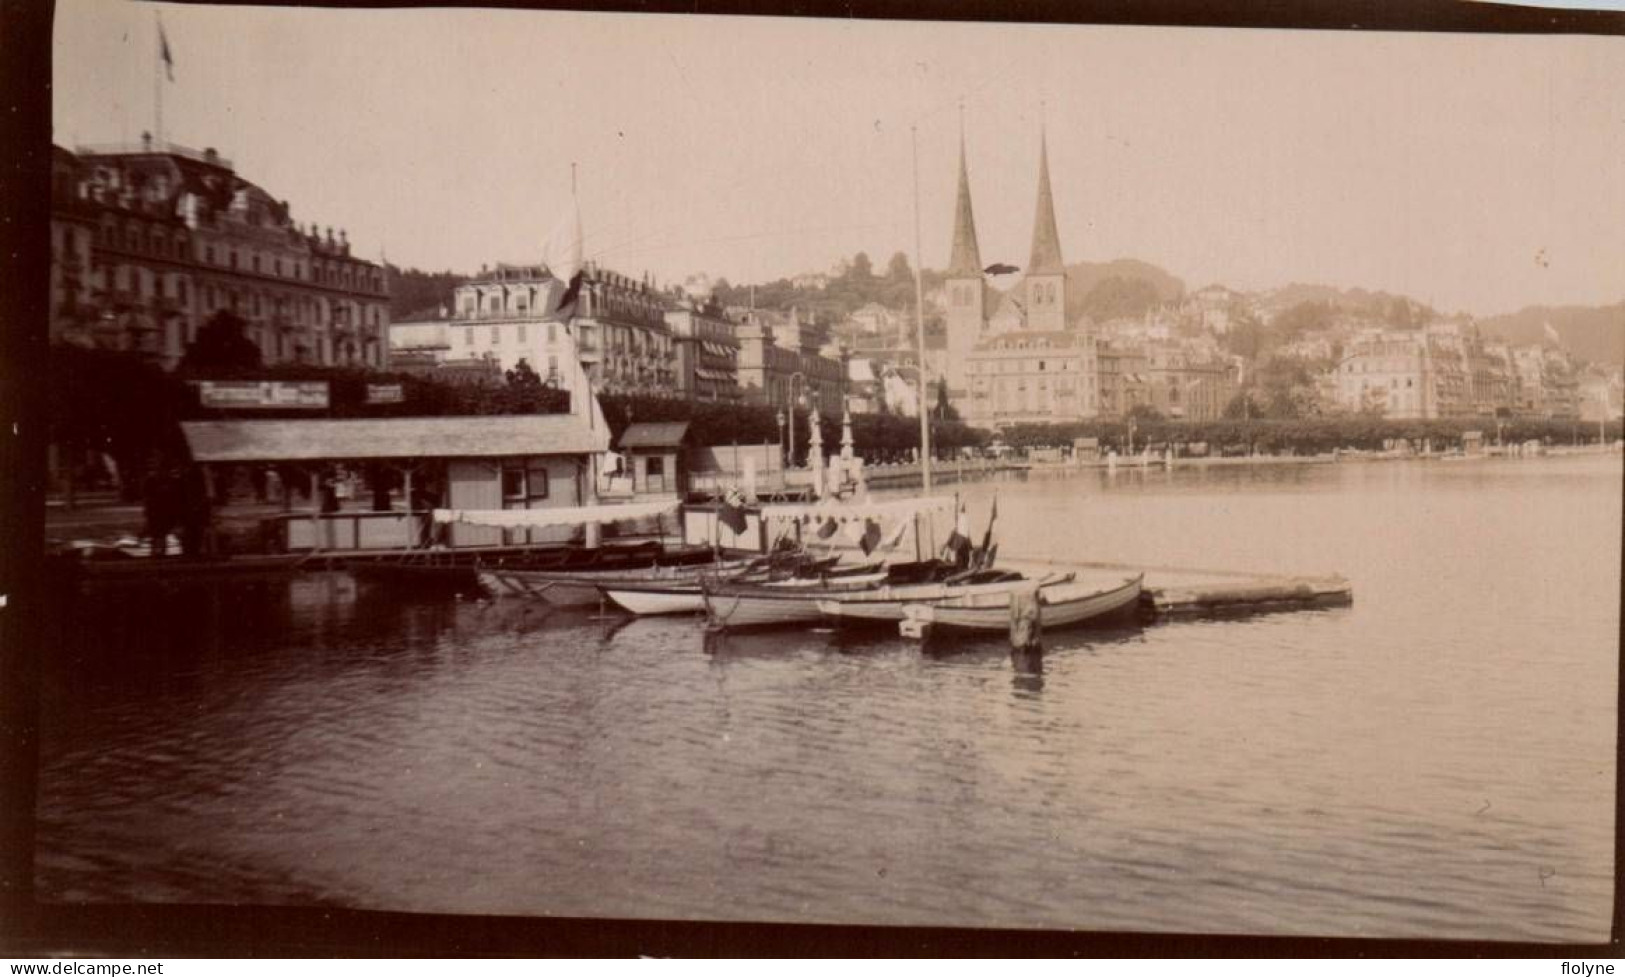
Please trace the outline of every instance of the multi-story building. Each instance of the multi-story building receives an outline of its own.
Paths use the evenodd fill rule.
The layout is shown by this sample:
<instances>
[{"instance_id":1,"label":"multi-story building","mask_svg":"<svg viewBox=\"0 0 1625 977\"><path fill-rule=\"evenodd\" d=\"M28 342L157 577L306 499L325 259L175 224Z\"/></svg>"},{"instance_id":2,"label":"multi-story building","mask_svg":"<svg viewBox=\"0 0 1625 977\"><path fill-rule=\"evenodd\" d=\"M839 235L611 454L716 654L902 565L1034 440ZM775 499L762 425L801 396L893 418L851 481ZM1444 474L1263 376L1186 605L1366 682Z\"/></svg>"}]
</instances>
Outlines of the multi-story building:
<instances>
[{"instance_id":1,"label":"multi-story building","mask_svg":"<svg viewBox=\"0 0 1625 977\"><path fill-rule=\"evenodd\" d=\"M750 315L735 327L740 350L737 367L738 383L746 399L779 407L793 402L815 404L827 414L841 410L847 389L849 369L845 354L838 360L792 345L780 345L776 340L774 328L759 315Z\"/></svg>"},{"instance_id":2,"label":"multi-story building","mask_svg":"<svg viewBox=\"0 0 1625 977\"><path fill-rule=\"evenodd\" d=\"M1579 379L1568 356L1559 350L1532 345L1514 348L1512 352L1513 365L1516 376L1516 399L1512 409L1519 416L1542 419L1567 419L1579 417L1581 408Z\"/></svg>"},{"instance_id":3,"label":"multi-story building","mask_svg":"<svg viewBox=\"0 0 1625 977\"><path fill-rule=\"evenodd\" d=\"M673 295L674 308L667 310L665 317L675 345L677 384L680 395L690 400L733 401L743 398L738 373L740 349L734 323L727 319L722 308L712 298L685 295L680 292Z\"/></svg>"},{"instance_id":4,"label":"multi-story building","mask_svg":"<svg viewBox=\"0 0 1625 977\"><path fill-rule=\"evenodd\" d=\"M590 264L585 268L575 322L578 353L596 389L605 393L672 397L681 396L677 384L676 344L665 316L670 300L646 278L639 280Z\"/></svg>"},{"instance_id":5,"label":"multi-story building","mask_svg":"<svg viewBox=\"0 0 1625 977\"><path fill-rule=\"evenodd\" d=\"M95 345L95 329L102 321L101 308L94 302L92 285L93 247L98 228L95 209L87 197L81 195L79 160L66 150L53 145L52 154L51 229L52 257L50 272L49 319L52 340L77 342L84 345Z\"/></svg>"},{"instance_id":6,"label":"multi-story building","mask_svg":"<svg viewBox=\"0 0 1625 977\"><path fill-rule=\"evenodd\" d=\"M567 323L546 318L564 287L545 266L502 264L481 268L480 274L454 289L451 308L434 319L397 322L390 327L391 360L405 366L427 358L435 367L469 376L499 378L522 361L548 383L568 390L572 374L566 358L575 355L575 339Z\"/></svg>"},{"instance_id":7,"label":"multi-story building","mask_svg":"<svg viewBox=\"0 0 1625 977\"><path fill-rule=\"evenodd\" d=\"M1146 374L1148 365L1144 351L1140 346L1107 340L1096 343L1099 415L1107 417L1121 418L1126 416L1137 406L1149 403Z\"/></svg>"},{"instance_id":8,"label":"multi-story building","mask_svg":"<svg viewBox=\"0 0 1625 977\"><path fill-rule=\"evenodd\" d=\"M970 363L970 394L965 417L970 424L998 427L1014 424L1068 421L1096 416L1100 409L1096 357L1093 340L1081 333L1065 330L1017 330L992 337L979 344Z\"/></svg>"},{"instance_id":9,"label":"multi-story building","mask_svg":"<svg viewBox=\"0 0 1625 977\"><path fill-rule=\"evenodd\" d=\"M1144 367L1143 402L1167 417L1197 421L1217 420L1239 389L1231 363L1212 350L1195 344L1165 341L1146 344L1143 349Z\"/></svg>"},{"instance_id":10,"label":"multi-story building","mask_svg":"<svg viewBox=\"0 0 1625 977\"><path fill-rule=\"evenodd\" d=\"M53 155L53 209L64 236L94 220L88 272L90 295L69 297L68 279L85 273L68 266L73 250L65 248L52 281L62 287L52 324L52 338L129 351L173 368L206 320L227 309L247 322L246 335L258 345L265 363L297 362L378 367L384 363L388 322L388 284L382 266L353 257L345 232L323 234L292 221L290 206L236 173L231 163L210 148L200 152L144 138L139 146L91 147L74 154L58 149ZM73 282L82 291L85 278Z\"/></svg>"}]
</instances>

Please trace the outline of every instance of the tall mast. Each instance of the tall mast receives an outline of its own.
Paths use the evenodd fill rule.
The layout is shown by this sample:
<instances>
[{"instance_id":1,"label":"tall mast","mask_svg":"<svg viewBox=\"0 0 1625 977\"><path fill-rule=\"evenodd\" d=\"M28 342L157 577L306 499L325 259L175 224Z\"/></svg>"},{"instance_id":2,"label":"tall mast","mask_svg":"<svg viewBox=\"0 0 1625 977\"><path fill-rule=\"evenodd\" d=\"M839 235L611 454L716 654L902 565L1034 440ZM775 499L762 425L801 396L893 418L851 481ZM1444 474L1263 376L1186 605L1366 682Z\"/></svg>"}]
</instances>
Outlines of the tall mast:
<instances>
[{"instance_id":1,"label":"tall mast","mask_svg":"<svg viewBox=\"0 0 1625 977\"><path fill-rule=\"evenodd\" d=\"M911 125L911 146L913 158L914 219L915 227L915 282L916 302L915 307L917 352L919 375L919 397L918 412L920 420L922 491L927 497L932 490L931 457L927 377L923 323L923 287L921 265L921 240L918 172L917 127Z\"/></svg>"}]
</instances>

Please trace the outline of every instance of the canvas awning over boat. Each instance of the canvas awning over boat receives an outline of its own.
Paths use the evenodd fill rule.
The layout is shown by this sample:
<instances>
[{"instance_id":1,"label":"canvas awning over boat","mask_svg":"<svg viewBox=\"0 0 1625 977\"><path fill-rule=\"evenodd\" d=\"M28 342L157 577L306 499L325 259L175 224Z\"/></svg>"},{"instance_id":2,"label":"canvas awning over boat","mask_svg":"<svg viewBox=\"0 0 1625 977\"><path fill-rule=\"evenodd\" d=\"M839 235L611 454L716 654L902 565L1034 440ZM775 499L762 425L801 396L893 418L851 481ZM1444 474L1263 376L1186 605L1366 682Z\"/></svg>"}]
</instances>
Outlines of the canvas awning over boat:
<instances>
[{"instance_id":1,"label":"canvas awning over boat","mask_svg":"<svg viewBox=\"0 0 1625 977\"><path fill-rule=\"evenodd\" d=\"M953 511L953 500L945 496L921 499L898 499L857 503L835 502L808 504L778 504L761 507L763 518L822 521L832 518L837 520L870 519L881 521L912 518L916 515L941 513L951 515Z\"/></svg>"},{"instance_id":2,"label":"canvas awning over boat","mask_svg":"<svg viewBox=\"0 0 1625 977\"><path fill-rule=\"evenodd\" d=\"M432 513L435 523L452 523L509 529L604 523L662 516L677 509L679 502L672 500L656 502L531 509L481 510L436 509Z\"/></svg>"}]
</instances>

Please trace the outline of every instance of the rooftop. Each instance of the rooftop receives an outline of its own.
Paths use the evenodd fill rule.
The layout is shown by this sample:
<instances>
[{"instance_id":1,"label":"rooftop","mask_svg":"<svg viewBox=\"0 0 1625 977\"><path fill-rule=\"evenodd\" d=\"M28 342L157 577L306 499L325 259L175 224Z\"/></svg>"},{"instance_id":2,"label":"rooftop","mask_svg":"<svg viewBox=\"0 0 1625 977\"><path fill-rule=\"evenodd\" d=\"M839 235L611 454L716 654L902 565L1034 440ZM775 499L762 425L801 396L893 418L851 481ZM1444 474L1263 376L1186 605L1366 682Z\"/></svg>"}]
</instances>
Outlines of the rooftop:
<instances>
[{"instance_id":1,"label":"rooftop","mask_svg":"<svg viewBox=\"0 0 1625 977\"><path fill-rule=\"evenodd\" d=\"M182 427L195 462L299 461L520 456L594 453L607 448L607 432L592 430L574 414L358 419L229 420L183 422Z\"/></svg>"},{"instance_id":2,"label":"rooftop","mask_svg":"<svg viewBox=\"0 0 1625 977\"><path fill-rule=\"evenodd\" d=\"M621 437L619 445L622 449L680 447L690 424L686 421L679 422L635 423L629 426Z\"/></svg>"}]
</instances>

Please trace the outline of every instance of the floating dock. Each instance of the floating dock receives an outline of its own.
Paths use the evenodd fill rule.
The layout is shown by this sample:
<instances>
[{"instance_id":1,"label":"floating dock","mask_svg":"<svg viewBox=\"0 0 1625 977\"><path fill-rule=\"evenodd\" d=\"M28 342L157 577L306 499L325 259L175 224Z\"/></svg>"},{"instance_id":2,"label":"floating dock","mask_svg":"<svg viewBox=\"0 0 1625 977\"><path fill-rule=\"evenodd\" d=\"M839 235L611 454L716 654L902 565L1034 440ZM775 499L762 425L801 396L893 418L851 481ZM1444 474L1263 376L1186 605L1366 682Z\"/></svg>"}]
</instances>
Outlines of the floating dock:
<instances>
[{"instance_id":1,"label":"floating dock","mask_svg":"<svg viewBox=\"0 0 1625 977\"><path fill-rule=\"evenodd\" d=\"M1016 569L1031 567L1095 575L1145 573L1140 605L1143 614L1155 618L1234 615L1304 610L1352 604L1352 584L1341 575L1303 576L1169 566L1145 566L1125 563L1052 560L1013 557L1000 562Z\"/></svg>"}]
</instances>

